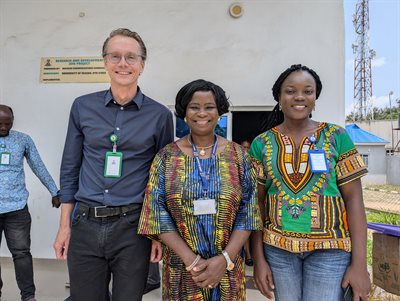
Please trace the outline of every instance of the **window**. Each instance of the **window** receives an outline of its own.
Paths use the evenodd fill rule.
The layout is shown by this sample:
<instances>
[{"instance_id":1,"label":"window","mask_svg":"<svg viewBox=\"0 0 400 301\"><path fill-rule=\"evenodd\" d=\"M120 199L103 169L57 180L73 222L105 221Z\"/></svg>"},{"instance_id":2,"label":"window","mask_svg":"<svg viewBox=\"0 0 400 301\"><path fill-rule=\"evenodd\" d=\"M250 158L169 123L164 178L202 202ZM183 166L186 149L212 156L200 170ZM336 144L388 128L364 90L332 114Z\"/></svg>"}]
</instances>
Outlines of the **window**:
<instances>
[{"instance_id":1,"label":"window","mask_svg":"<svg viewBox=\"0 0 400 301\"><path fill-rule=\"evenodd\" d=\"M240 144L244 140L250 140L250 142L257 136L261 133L265 131L266 120L267 120L271 112L269 111L263 111L233 111L232 114L233 118L232 125L232 140Z\"/></svg>"},{"instance_id":2,"label":"window","mask_svg":"<svg viewBox=\"0 0 400 301\"><path fill-rule=\"evenodd\" d=\"M368 154L360 154L361 157L366 167L368 168L369 156Z\"/></svg>"}]
</instances>

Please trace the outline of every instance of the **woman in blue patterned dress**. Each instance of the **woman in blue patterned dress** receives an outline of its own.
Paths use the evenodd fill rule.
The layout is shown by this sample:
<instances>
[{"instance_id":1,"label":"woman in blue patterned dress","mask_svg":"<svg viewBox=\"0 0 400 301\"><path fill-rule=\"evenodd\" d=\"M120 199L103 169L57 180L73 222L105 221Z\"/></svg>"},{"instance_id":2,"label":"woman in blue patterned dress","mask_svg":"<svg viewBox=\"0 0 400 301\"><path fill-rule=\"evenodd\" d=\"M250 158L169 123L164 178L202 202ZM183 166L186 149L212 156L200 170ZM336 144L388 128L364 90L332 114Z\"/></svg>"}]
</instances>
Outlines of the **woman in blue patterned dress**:
<instances>
[{"instance_id":1,"label":"woman in blue patterned dress","mask_svg":"<svg viewBox=\"0 0 400 301\"><path fill-rule=\"evenodd\" d=\"M228 111L229 103L224 91L218 86L208 81L196 80L184 86L177 94L175 107L177 117L184 119L190 129L190 134L167 146L158 153L153 162L151 169L139 226L139 233L154 239L159 239L164 243L163 256L163 300L184 301L226 301L245 300L245 279L243 254L241 250L251 231L261 229L261 221L257 201L256 175L251 166L251 160L242 147L214 134L220 116Z\"/></svg>"}]
</instances>

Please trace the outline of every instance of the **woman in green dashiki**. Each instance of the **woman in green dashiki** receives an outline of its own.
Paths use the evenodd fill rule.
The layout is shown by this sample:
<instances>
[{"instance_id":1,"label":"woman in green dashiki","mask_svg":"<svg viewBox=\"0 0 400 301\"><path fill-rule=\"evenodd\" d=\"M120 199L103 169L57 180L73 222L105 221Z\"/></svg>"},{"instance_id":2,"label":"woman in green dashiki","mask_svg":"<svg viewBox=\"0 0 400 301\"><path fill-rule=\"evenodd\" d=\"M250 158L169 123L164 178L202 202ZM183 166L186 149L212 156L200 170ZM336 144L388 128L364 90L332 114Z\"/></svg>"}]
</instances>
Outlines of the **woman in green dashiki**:
<instances>
[{"instance_id":1,"label":"woman in green dashiki","mask_svg":"<svg viewBox=\"0 0 400 301\"><path fill-rule=\"evenodd\" d=\"M319 77L313 70L301 65L293 65L279 76L272 89L274 98L278 103L272 113L267 126L267 131L256 137L251 146L250 154L254 159L258 172L258 195L264 226L263 231L252 234L252 244L255 281L259 289L266 297L271 298L273 289L276 301L319 301L323 300L332 301L343 300L343 291L349 284L353 288L354 300L366 300L370 290L370 283L366 262L366 233L367 227L360 178L367 172L363 162L349 136L343 128L336 125L312 120L311 113L323 87Z\"/></svg>"},{"instance_id":2,"label":"woman in green dashiki","mask_svg":"<svg viewBox=\"0 0 400 301\"><path fill-rule=\"evenodd\" d=\"M241 146L214 134L215 128L221 115L228 112L229 104L225 92L218 86L205 80L196 80L185 85L177 94L175 107L177 117L184 119L190 129L190 134L167 146L157 154L152 164L139 226L139 233L154 239L160 239L163 243L163 300L225 301L242 300L246 298L244 263L242 248L252 230L261 230L262 226L257 199L257 188L256 175L249 156Z\"/></svg>"}]
</instances>

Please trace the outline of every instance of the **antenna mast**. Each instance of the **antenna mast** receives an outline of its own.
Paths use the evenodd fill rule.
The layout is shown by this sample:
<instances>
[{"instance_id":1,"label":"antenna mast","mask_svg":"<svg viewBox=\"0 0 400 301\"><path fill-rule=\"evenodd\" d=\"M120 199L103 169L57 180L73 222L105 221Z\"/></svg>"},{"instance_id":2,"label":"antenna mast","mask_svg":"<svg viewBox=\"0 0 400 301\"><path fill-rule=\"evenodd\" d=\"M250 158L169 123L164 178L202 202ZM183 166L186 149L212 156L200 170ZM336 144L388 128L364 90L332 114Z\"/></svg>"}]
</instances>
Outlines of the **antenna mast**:
<instances>
[{"instance_id":1,"label":"antenna mast","mask_svg":"<svg viewBox=\"0 0 400 301\"><path fill-rule=\"evenodd\" d=\"M376 55L375 51L369 47L369 5L368 0L358 0L356 6L356 12L353 16L353 20L356 36L356 42L352 44L353 52L355 56L354 63L354 113L353 111L354 120L360 120L373 119L372 97L372 80L371 61Z\"/></svg>"}]
</instances>

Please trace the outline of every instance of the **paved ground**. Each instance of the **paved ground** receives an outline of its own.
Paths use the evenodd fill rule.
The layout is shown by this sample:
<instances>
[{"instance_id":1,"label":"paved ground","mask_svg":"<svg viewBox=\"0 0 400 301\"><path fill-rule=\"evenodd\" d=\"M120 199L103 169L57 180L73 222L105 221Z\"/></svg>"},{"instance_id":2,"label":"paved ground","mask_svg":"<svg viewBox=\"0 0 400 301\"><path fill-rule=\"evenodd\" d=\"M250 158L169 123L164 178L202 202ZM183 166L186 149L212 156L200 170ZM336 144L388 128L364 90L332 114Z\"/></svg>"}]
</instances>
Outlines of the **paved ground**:
<instances>
[{"instance_id":1,"label":"paved ground","mask_svg":"<svg viewBox=\"0 0 400 301\"><path fill-rule=\"evenodd\" d=\"M364 201L365 207L368 209L396 213L400 214L400 193L396 191L382 190L373 189L369 188L363 188Z\"/></svg>"},{"instance_id":2,"label":"paved ground","mask_svg":"<svg viewBox=\"0 0 400 301\"><path fill-rule=\"evenodd\" d=\"M68 278L66 262L53 259L34 259L34 263L35 283L37 291L37 301L62 301L69 296L69 290L65 285ZM1 266L1 275L4 283L2 291L1 301L20 301L19 291L16 284L13 264L11 258L6 258L0 258ZM247 289L247 300L252 301L264 301L268 300L261 295L257 289ZM145 295L142 301L161 301L161 289L157 289ZM245 274L252 275L252 269L248 267Z\"/></svg>"}]
</instances>

